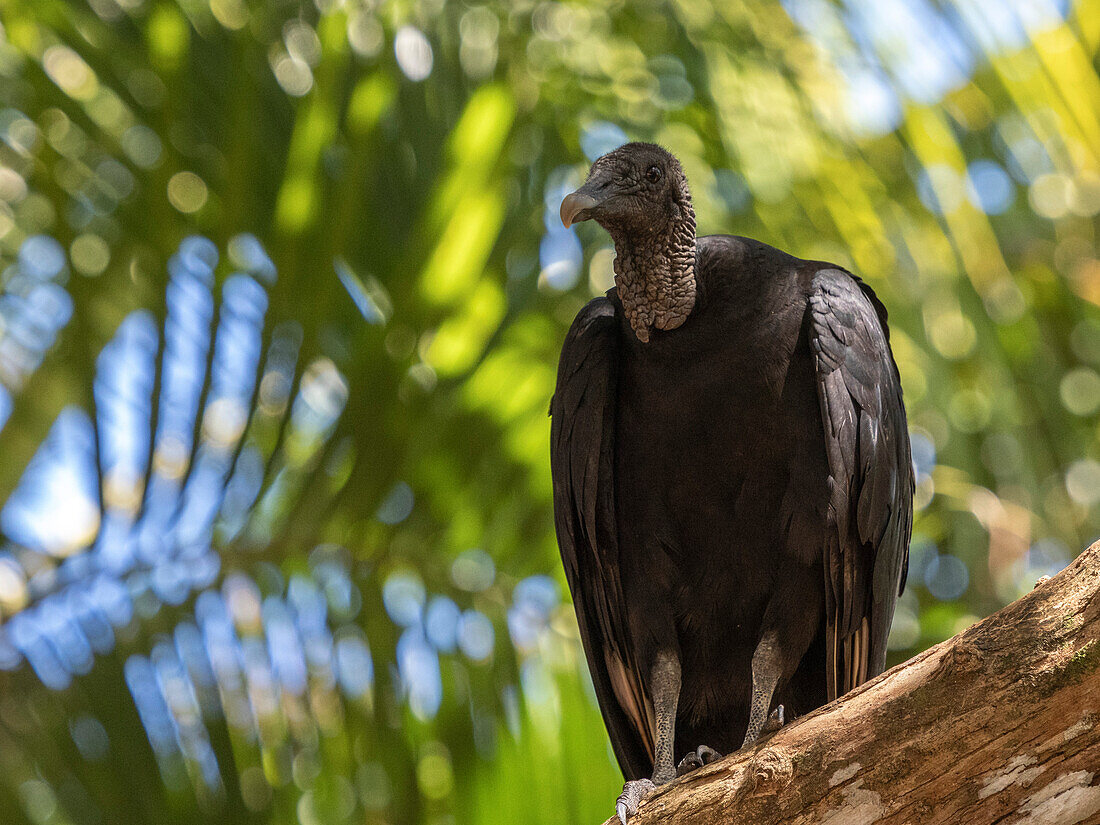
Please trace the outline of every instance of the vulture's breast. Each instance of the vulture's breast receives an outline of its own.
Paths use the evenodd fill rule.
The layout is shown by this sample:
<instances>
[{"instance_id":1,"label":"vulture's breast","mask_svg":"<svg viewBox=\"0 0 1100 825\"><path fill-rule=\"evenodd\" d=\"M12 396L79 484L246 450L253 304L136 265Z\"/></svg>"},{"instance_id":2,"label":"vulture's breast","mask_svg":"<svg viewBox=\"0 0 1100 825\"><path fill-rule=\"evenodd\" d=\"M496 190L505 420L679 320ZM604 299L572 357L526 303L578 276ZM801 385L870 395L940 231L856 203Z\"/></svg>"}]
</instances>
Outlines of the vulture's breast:
<instances>
[{"instance_id":1,"label":"vulture's breast","mask_svg":"<svg viewBox=\"0 0 1100 825\"><path fill-rule=\"evenodd\" d=\"M776 577L791 484L810 489L824 485L824 450L813 365L802 326L806 303L795 271L762 284L756 291L708 308L705 315L649 345L626 346L619 386L616 441L616 500L626 553L672 553L675 583L696 602L687 614L703 625L711 621L738 624L757 621ZM652 536L661 536L661 548L646 547ZM671 337L682 334L673 347Z\"/></svg>"}]
</instances>

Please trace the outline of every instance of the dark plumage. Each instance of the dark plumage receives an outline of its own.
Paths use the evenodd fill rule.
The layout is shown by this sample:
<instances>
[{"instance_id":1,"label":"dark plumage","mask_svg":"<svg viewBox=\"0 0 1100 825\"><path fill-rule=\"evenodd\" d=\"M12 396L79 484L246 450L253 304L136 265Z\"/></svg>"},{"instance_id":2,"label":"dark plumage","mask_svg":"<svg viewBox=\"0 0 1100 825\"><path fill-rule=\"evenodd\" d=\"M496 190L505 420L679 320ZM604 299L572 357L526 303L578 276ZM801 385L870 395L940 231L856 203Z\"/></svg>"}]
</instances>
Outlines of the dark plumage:
<instances>
[{"instance_id":1,"label":"dark plumage","mask_svg":"<svg viewBox=\"0 0 1100 825\"><path fill-rule=\"evenodd\" d=\"M666 782L675 775L675 760L704 744L725 753L757 739L772 709L783 704L788 716L805 713L883 671L892 612L904 582L912 516L913 476L899 376L889 346L886 311L866 283L833 264L798 259L762 243L734 236L697 237L687 180L674 156L651 144L629 144L595 161L585 186L562 202L563 223L594 219L610 232L616 248L616 287L580 311L563 346L552 413L551 458L558 539L596 692L616 755L627 779ZM619 816L631 815L648 784L627 782Z\"/></svg>"}]
</instances>

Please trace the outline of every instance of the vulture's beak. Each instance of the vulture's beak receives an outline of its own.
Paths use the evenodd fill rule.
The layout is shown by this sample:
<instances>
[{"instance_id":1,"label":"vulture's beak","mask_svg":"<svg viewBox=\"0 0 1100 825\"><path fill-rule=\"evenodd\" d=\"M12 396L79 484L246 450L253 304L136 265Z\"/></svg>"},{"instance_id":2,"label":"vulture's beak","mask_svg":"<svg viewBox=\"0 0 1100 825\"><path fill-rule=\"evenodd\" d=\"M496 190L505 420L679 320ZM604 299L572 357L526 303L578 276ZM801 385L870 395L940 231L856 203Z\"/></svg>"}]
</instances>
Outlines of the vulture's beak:
<instances>
[{"instance_id":1,"label":"vulture's beak","mask_svg":"<svg viewBox=\"0 0 1100 825\"><path fill-rule=\"evenodd\" d=\"M585 192L583 188L566 196L561 203L560 212L561 220L566 229L575 223L587 220L592 217L591 210L599 204L598 200Z\"/></svg>"}]
</instances>

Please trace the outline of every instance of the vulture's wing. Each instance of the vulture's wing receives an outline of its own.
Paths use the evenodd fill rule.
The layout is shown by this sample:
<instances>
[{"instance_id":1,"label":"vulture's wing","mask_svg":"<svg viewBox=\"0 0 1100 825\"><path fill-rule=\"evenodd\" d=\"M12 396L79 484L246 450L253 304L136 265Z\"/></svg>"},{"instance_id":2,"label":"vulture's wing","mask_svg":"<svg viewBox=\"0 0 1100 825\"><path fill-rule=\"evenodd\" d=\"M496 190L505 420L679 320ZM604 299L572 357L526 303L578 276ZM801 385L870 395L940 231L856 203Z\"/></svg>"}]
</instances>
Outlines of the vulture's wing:
<instances>
[{"instance_id":1,"label":"vulture's wing","mask_svg":"<svg viewBox=\"0 0 1100 825\"><path fill-rule=\"evenodd\" d=\"M825 546L827 675L829 699L842 694L884 670L888 634L896 600L904 586L912 521L913 470L899 375L890 350L886 311L870 288L845 270L825 269L814 274L809 305L811 339L829 468L829 522Z\"/></svg>"},{"instance_id":2,"label":"vulture's wing","mask_svg":"<svg viewBox=\"0 0 1100 825\"><path fill-rule=\"evenodd\" d=\"M616 756L627 779L649 777L653 762L652 710L626 638L625 607L620 583L613 486L615 416L618 375L618 336L613 304L603 297L590 302L576 318L566 338L560 360L555 394L551 402L551 462L556 532L596 694Z\"/></svg>"}]
</instances>

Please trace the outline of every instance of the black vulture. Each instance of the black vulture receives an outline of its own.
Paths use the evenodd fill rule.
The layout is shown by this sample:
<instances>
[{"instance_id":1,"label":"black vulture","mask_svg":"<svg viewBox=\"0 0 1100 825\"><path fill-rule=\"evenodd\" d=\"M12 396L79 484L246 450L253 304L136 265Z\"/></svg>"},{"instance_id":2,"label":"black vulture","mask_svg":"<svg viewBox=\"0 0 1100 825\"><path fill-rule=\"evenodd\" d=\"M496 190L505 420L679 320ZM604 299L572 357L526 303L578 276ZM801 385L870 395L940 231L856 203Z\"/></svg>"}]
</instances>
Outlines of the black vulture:
<instances>
[{"instance_id":1,"label":"black vulture","mask_svg":"<svg viewBox=\"0 0 1100 825\"><path fill-rule=\"evenodd\" d=\"M551 408L551 457L556 532L596 694L626 785L616 807L624 824L646 792L683 772L750 743L787 717L807 713L883 671L892 613L905 581L912 520L913 470L899 375L890 347L886 310L868 285L838 265L800 259L753 239L723 235L697 237L689 187L678 159L657 145L632 142L594 161L584 186L564 199L560 215L565 226L592 218L609 233L615 245L615 287L580 310L564 341Z\"/></svg>"}]
</instances>

